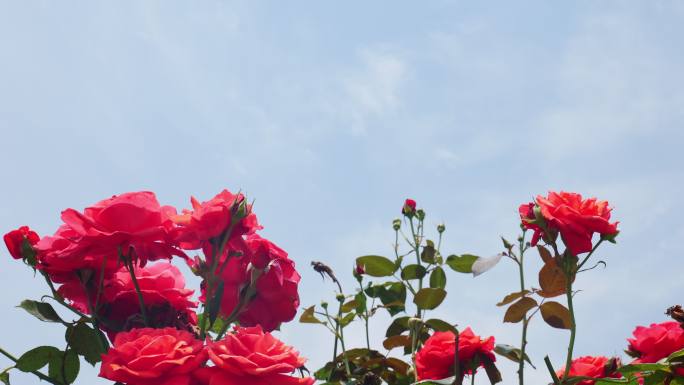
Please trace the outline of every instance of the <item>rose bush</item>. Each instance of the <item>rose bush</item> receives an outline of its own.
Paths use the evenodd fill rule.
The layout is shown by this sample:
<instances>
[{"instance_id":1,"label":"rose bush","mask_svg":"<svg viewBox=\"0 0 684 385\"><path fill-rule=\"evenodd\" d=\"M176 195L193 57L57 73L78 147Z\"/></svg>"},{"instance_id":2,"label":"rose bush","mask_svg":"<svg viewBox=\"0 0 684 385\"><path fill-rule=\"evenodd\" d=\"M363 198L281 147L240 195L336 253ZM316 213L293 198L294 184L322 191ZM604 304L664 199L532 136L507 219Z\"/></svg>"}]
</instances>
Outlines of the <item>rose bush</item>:
<instances>
[{"instance_id":1,"label":"rose bush","mask_svg":"<svg viewBox=\"0 0 684 385\"><path fill-rule=\"evenodd\" d=\"M312 268L333 284L335 299L302 309L299 322L319 325L330 332L332 359L309 375L299 352L270 334L295 317L300 304L298 289L301 277L288 253L258 233L262 228L245 196L224 190L205 203L192 198L190 211L161 205L152 191L125 193L101 201L81 211L66 208L61 217L63 222L54 234L42 237L25 225L3 236L11 258L21 259L45 280L51 293L38 300L25 300L19 306L40 320L65 326L65 347L38 346L17 358L0 348L0 352L14 364L0 373L0 382L10 385L9 370L21 370L55 385L70 385L78 375L81 357L93 365L101 361L100 376L124 385L312 385L316 380L329 385L409 385L418 382L461 385L467 376L471 382L485 378L492 384L502 382L495 354L517 362L518 384L525 384L525 366L533 363L527 353L527 330L536 316L553 327L570 331L565 365L556 370L550 357L544 357L544 364L554 385L588 385L612 383L647 385L684 383L684 310L676 305L667 312L674 320L635 329L627 351L635 360L624 366L618 358L573 355L577 327L573 305L579 274L592 269L584 267L603 241L615 242L618 222L612 222L609 202L566 192L550 192L518 207L522 233L513 244L502 237L504 252L489 257L442 252L442 238L447 226L436 225L436 238L430 239L425 224L426 212L412 199L406 199L401 209L402 218L391 221L394 233L393 258L374 254L359 257L350 265L354 286L352 290L323 262L311 261ZM496 305L505 307L504 323L521 323L521 346L496 344L493 336L481 338L469 327L459 330L456 324L435 317L447 294L447 270L477 276L493 268L505 257L517 263L519 285ZM539 284L526 285L524 255L530 250L536 250L544 263L537 275ZM390 319L381 348L371 346L372 320L383 311ZM188 265L200 282L197 300L174 262ZM365 332L365 342L350 341L346 328L357 321ZM68 320L51 306L56 303L72 312L74 319Z\"/></svg>"}]
</instances>

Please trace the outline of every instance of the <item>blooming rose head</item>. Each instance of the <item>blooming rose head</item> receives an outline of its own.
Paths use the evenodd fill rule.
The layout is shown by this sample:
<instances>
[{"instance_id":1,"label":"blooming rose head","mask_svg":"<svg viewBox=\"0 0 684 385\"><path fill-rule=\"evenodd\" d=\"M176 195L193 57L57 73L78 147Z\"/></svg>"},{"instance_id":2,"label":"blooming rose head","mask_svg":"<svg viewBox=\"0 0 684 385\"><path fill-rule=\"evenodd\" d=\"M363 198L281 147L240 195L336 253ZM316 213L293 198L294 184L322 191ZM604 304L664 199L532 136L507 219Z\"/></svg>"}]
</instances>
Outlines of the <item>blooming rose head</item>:
<instances>
[{"instance_id":1,"label":"blooming rose head","mask_svg":"<svg viewBox=\"0 0 684 385\"><path fill-rule=\"evenodd\" d=\"M158 327L173 326L180 329L190 329L192 325L196 324L196 316L192 309L196 307L196 303L190 300L194 291L185 287L185 280L179 269L167 262L158 262L144 267L135 267L135 273L146 308L149 326ZM129 271L123 267L111 277L104 280L101 298L97 300L98 285L86 286L87 292L80 283L70 282L64 284L57 290L63 297L71 301L72 305L83 312L89 313L88 301L90 296L91 304L99 303L98 316L106 321L101 326L113 336L119 331L126 330L144 325L144 321L140 312L139 299Z\"/></svg>"},{"instance_id":2,"label":"blooming rose head","mask_svg":"<svg viewBox=\"0 0 684 385\"><path fill-rule=\"evenodd\" d=\"M251 212L251 206L245 202L245 197L241 194L232 194L228 190L224 190L211 199L201 203L193 197L191 198L192 210L185 210L179 215L172 215L173 221L180 226L177 232L177 239L185 249L199 249L206 243L224 234L232 224L231 237L251 234L261 228L258 224L256 215Z\"/></svg>"},{"instance_id":3,"label":"blooming rose head","mask_svg":"<svg viewBox=\"0 0 684 385\"><path fill-rule=\"evenodd\" d=\"M269 331L277 329L282 322L291 321L295 316L299 304L298 285L301 277L296 270L294 261L290 260L286 252L271 242L256 235L251 235L243 242L230 242L228 249L232 251L240 250L240 256L234 256L229 259L226 266L220 274L224 285L224 289L221 301L221 312L225 317L231 314L240 301L240 296L251 283L252 279L256 278L253 295L240 314L239 319L241 325L248 326L260 325L264 330ZM254 269L258 269L259 273L255 275Z\"/></svg>"},{"instance_id":4,"label":"blooming rose head","mask_svg":"<svg viewBox=\"0 0 684 385\"><path fill-rule=\"evenodd\" d=\"M315 382L311 377L303 378L291 375L295 370L304 365L305 361L294 348L288 346L268 333L264 333L260 327L236 327L234 333L229 333L223 340L209 344L207 349L208 355L215 366L197 370L195 374L202 384L213 385L242 385L246 384L255 385L311 385Z\"/></svg>"},{"instance_id":5,"label":"blooming rose head","mask_svg":"<svg viewBox=\"0 0 684 385\"><path fill-rule=\"evenodd\" d=\"M195 385L196 383L191 374L205 363L207 358L202 341L196 339L193 334L173 328L154 329L150 328L141 328L117 334L108 352L102 356L102 362L100 372L100 377L130 385Z\"/></svg>"},{"instance_id":6,"label":"blooming rose head","mask_svg":"<svg viewBox=\"0 0 684 385\"><path fill-rule=\"evenodd\" d=\"M570 369L568 374L568 378L577 377L606 378L619 378L622 376L616 370L620 365L619 358L610 358L602 356L592 357L594 356L585 356L574 359L571 363ZM579 385L594 385L595 381L589 380L583 380L575 384ZM565 371L565 366L556 373L559 379L563 379L563 375Z\"/></svg>"},{"instance_id":7,"label":"blooming rose head","mask_svg":"<svg viewBox=\"0 0 684 385\"><path fill-rule=\"evenodd\" d=\"M406 199L404 204L402 208L402 213L406 216L411 216L415 215L416 211L416 201L412 199Z\"/></svg>"},{"instance_id":8,"label":"blooming rose head","mask_svg":"<svg viewBox=\"0 0 684 385\"><path fill-rule=\"evenodd\" d=\"M662 359L679 350L684 349L684 331L678 322L670 321L657 324L652 324L648 327L640 326L636 327L633 333L633 338L628 339L629 344L628 353L636 357L635 363L654 363Z\"/></svg>"},{"instance_id":9,"label":"blooming rose head","mask_svg":"<svg viewBox=\"0 0 684 385\"><path fill-rule=\"evenodd\" d=\"M11 231L4 235L3 239L10 254L15 259L20 259L24 258L22 251L25 241L31 246L35 245L39 240L38 234L30 229L28 226L22 226L17 229Z\"/></svg>"},{"instance_id":10,"label":"blooming rose head","mask_svg":"<svg viewBox=\"0 0 684 385\"><path fill-rule=\"evenodd\" d=\"M595 232L603 235L616 235L618 222L610 223L611 209L607 201L600 201L595 198L583 199L580 194L564 192L549 192L548 197L537 196L536 202L549 229L559 231L563 241L572 254L577 255L591 251L592 247L592 237ZM534 237L538 238L537 229Z\"/></svg>"},{"instance_id":11,"label":"blooming rose head","mask_svg":"<svg viewBox=\"0 0 684 385\"><path fill-rule=\"evenodd\" d=\"M424 345L416 356L417 380L439 380L450 377L454 375L455 336L452 332L435 332L432 336L427 339ZM493 352L495 341L494 337L488 337L484 339L474 334L470 326L459 333L459 359L461 367L465 374L470 373L475 357L479 358L480 367L484 365L484 360L488 360L494 362L496 359Z\"/></svg>"},{"instance_id":12,"label":"blooming rose head","mask_svg":"<svg viewBox=\"0 0 684 385\"><path fill-rule=\"evenodd\" d=\"M147 260L170 258L174 255L185 256L182 252L174 247L170 241L169 231L173 225L168 216L169 211L174 209L167 207L161 207L153 192L133 192L119 195L99 202L81 212L73 209L68 209L62 212L62 219L64 223L53 236L42 238L35 247L39 253L40 267L52 276L63 276L76 273L80 270L93 270L99 275L102 266L106 269L105 273L108 277L118 268L119 252L138 260L143 266Z\"/></svg>"}]
</instances>

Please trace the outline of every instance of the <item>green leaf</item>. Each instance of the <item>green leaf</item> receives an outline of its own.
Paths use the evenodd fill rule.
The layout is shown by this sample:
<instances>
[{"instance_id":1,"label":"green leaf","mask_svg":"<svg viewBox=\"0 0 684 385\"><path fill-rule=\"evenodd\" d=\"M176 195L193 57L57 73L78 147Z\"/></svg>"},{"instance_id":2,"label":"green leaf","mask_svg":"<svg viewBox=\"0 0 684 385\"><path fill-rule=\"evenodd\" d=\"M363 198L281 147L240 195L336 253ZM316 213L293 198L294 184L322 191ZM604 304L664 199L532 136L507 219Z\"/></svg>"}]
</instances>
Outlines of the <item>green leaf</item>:
<instances>
[{"instance_id":1,"label":"green leaf","mask_svg":"<svg viewBox=\"0 0 684 385\"><path fill-rule=\"evenodd\" d=\"M356 307L355 310L357 314L365 314L367 309L367 304L366 297L363 292L362 293L361 291L356 294L354 298L354 302L356 303Z\"/></svg>"},{"instance_id":2,"label":"green leaf","mask_svg":"<svg viewBox=\"0 0 684 385\"><path fill-rule=\"evenodd\" d=\"M0 382L1 382L6 385L10 385L10 382L9 371L2 371L4 372L0 373Z\"/></svg>"},{"instance_id":3,"label":"green leaf","mask_svg":"<svg viewBox=\"0 0 684 385\"><path fill-rule=\"evenodd\" d=\"M510 345L502 344L497 344L495 347L494 352L506 358L515 362L520 362L522 353L520 349ZM527 362L534 368L536 369L530 360L527 354L525 354L524 359Z\"/></svg>"},{"instance_id":4,"label":"green leaf","mask_svg":"<svg viewBox=\"0 0 684 385\"><path fill-rule=\"evenodd\" d=\"M401 278L404 280L408 280L419 279L423 278L426 274L426 268L420 265L416 264L411 264L403 268L401 274Z\"/></svg>"},{"instance_id":5,"label":"green leaf","mask_svg":"<svg viewBox=\"0 0 684 385\"><path fill-rule=\"evenodd\" d=\"M353 321L356 316L356 314L354 313L350 313L348 314L340 320L339 325L340 323L341 327L345 327L346 326Z\"/></svg>"},{"instance_id":6,"label":"green leaf","mask_svg":"<svg viewBox=\"0 0 684 385\"><path fill-rule=\"evenodd\" d=\"M447 281L446 275L444 271L441 267L436 267L432 272L430 276L430 280L429 284L431 288L439 288L444 289L446 285Z\"/></svg>"},{"instance_id":7,"label":"green leaf","mask_svg":"<svg viewBox=\"0 0 684 385\"><path fill-rule=\"evenodd\" d=\"M666 360L667 362L676 361L682 361L677 359L680 358L684 357L684 349L681 350L677 351L669 355Z\"/></svg>"},{"instance_id":8,"label":"green leaf","mask_svg":"<svg viewBox=\"0 0 684 385\"><path fill-rule=\"evenodd\" d=\"M320 320L314 315L315 305L309 307L305 309L299 320L300 324L301 323L324 324L324 322Z\"/></svg>"},{"instance_id":9,"label":"green leaf","mask_svg":"<svg viewBox=\"0 0 684 385\"><path fill-rule=\"evenodd\" d=\"M49 377L56 380L61 383L70 384L74 382L80 369L80 364L78 356L74 350L70 349L65 353L60 352L60 355L54 357L49 363L48 373Z\"/></svg>"},{"instance_id":10,"label":"green leaf","mask_svg":"<svg viewBox=\"0 0 684 385\"><path fill-rule=\"evenodd\" d=\"M406 288L404 284L400 282L394 282L390 283L386 283L380 293L380 300L390 314L391 315L395 315L405 310L406 292Z\"/></svg>"},{"instance_id":11,"label":"green leaf","mask_svg":"<svg viewBox=\"0 0 684 385\"><path fill-rule=\"evenodd\" d=\"M641 364L633 364L623 365L616 370L626 376L632 375L636 373L643 372L654 372L658 371L663 372L670 372L670 368L667 364L651 363L645 363Z\"/></svg>"},{"instance_id":12,"label":"green leaf","mask_svg":"<svg viewBox=\"0 0 684 385\"><path fill-rule=\"evenodd\" d=\"M55 347L49 346L41 346L24 353L17 361L15 367L20 370L26 372L30 372L38 370L42 368L46 365L56 356L61 354L60 350Z\"/></svg>"},{"instance_id":13,"label":"green leaf","mask_svg":"<svg viewBox=\"0 0 684 385\"><path fill-rule=\"evenodd\" d=\"M546 323L555 328L566 329L571 329L571 317L568 309L564 306L557 302L551 301L549 302L544 302L540 307L541 314Z\"/></svg>"},{"instance_id":14,"label":"green leaf","mask_svg":"<svg viewBox=\"0 0 684 385\"><path fill-rule=\"evenodd\" d=\"M472 273L472 267L475 262L478 258L477 256L468 254L464 254L460 256L456 255L451 255L447 257L446 263L455 271L462 273Z\"/></svg>"},{"instance_id":15,"label":"green leaf","mask_svg":"<svg viewBox=\"0 0 684 385\"><path fill-rule=\"evenodd\" d=\"M51 305L47 303L30 300L23 300L18 307L23 309L40 320L46 322L52 322L65 323L59 316Z\"/></svg>"},{"instance_id":16,"label":"green leaf","mask_svg":"<svg viewBox=\"0 0 684 385\"><path fill-rule=\"evenodd\" d=\"M425 262L426 263L431 264L435 263L436 249L435 249L433 241L429 240L426 241L427 245L423 247L423 249L421 253L421 261Z\"/></svg>"},{"instance_id":17,"label":"green leaf","mask_svg":"<svg viewBox=\"0 0 684 385\"><path fill-rule=\"evenodd\" d=\"M528 311L536 306L537 306L537 301L529 297L523 297L518 301L511 305L507 310L504 317L504 322L516 323L522 321L525 317Z\"/></svg>"},{"instance_id":18,"label":"green leaf","mask_svg":"<svg viewBox=\"0 0 684 385\"><path fill-rule=\"evenodd\" d=\"M424 309L430 310L434 309L440 305L446 296L447 292L443 289L439 288L423 288L417 292L415 296L413 301L419 308Z\"/></svg>"},{"instance_id":19,"label":"green leaf","mask_svg":"<svg viewBox=\"0 0 684 385\"><path fill-rule=\"evenodd\" d=\"M96 363L101 361L101 355L107 352L108 347L104 343L106 340L100 331L91 327L84 323L79 323L75 326L69 327L66 332L65 337L70 346L89 363L94 366Z\"/></svg>"},{"instance_id":20,"label":"green leaf","mask_svg":"<svg viewBox=\"0 0 684 385\"><path fill-rule=\"evenodd\" d=\"M424 323L434 330L444 332L449 331L455 334L457 333L457 331L455 327L449 323L445 321L438 319L429 319Z\"/></svg>"},{"instance_id":21,"label":"green leaf","mask_svg":"<svg viewBox=\"0 0 684 385\"><path fill-rule=\"evenodd\" d=\"M362 265L366 274L375 277L379 277L392 276L397 269L397 267L394 262L385 257L374 255L365 256L359 257L356 260L357 265Z\"/></svg>"},{"instance_id":22,"label":"green leaf","mask_svg":"<svg viewBox=\"0 0 684 385\"><path fill-rule=\"evenodd\" d=\"M386 332L386 337L390 337L396 335L402 334L403 332L408 330L408 321L410 317L399 317L394 319L388 328Z\"/></svg>"}]
</instances>

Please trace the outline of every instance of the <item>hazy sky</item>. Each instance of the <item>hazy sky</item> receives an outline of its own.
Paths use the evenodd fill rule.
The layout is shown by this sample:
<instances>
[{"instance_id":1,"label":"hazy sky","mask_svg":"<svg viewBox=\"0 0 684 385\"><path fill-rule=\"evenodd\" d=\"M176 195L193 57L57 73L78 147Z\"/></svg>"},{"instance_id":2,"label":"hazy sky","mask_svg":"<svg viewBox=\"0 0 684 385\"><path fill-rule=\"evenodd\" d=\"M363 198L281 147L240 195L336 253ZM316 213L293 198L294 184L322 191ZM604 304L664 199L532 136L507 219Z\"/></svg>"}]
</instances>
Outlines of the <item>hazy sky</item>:
<instances>
[{"instance_id":1,"label":"hazy sky","mask_svg":"<svg viewBox=\"0 0 684 385\"><path fill-rule=\"evenodd\" d=\"M310 260L326 260L353 287L349 271L357 255L392 253L392 223L406 197L413 197L428 213L428 224L447 223L444 252L492 255L500 251L499 235L516 238L518 205L547 190L566 189L610 200L621 229L618 246L607 245L597 255L608 264L577 279L578 336L576 354L621 354L635 325L663 321L665 308L682 300L683 181L684 65L684 4L680 1L622 1L362 2L144 1L0 1L0 117L2 177L0 227L3 233L25 223L46 235L56 230L62 208L81 208L116 193L147 189L155 191L162 203L188 208L190 194L206 200L222 189L243 190L253 199L266 236L289 251L302 273L302 305L317 304L332 287L309 269ZM435 314L507 344L519 345L519 325L502 324L503 311L494 304L518 286L514 263L506 261L479 278L450 273L447 303ZM18 355L41 343L62 346L62 327L41 323L14 306L25 298L37 299L48 290L30 271L4 254L0 270L0 307L4 310L0 346ZM538 370L529 370L530 385L549 382L542 360L545 353L561 364L569 332L549 328L539 318L530 325L530 354ZM329 359L332 340L321 326L286 323L278 335L310 358L312 369ZM515 365L500 359L505 384L516 384ZM84 363L78 385L109 383L94 380L95 371ZM12 372L17 384L38 384L37 379ZM361 331L354 327L349 345L362 345ZM372 328L373 340L380 343L386 324ZM535 282L536 258L530 258L528 281Z\"/></svg>"}]
</instances>

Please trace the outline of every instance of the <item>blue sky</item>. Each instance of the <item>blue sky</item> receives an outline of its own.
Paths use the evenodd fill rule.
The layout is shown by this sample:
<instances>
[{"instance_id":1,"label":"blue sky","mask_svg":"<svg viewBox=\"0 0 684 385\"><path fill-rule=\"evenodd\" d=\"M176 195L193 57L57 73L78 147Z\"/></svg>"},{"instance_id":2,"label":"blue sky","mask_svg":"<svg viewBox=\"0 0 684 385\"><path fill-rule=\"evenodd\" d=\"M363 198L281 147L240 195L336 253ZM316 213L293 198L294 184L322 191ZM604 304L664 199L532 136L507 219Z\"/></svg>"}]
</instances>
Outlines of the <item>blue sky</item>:
<instances>
[{"instance_id":1,"label":"blue sky","mask_svg":"<svg viewBox=\"0 0 684 385\"><path fill-rule=\"evenodd\" d=\"M4 188L0 189L0 229L5 231L27 223L45 235L57 229L61 209L82 207L115 193L147 189L155 191L161 202L187 208L190 194L204 200L224 188L243 191L256 200L255 209L265 227L264 234L286 249L300 266L302 305L318 304L324 283L307 266L311 260L324 260L340 272L348 272L356 256L374 253L391 254L392 224L405 197L414 197L427 212L429 224L447 223L444 252L492 255L500 251L499 234L516 238L518 204L550 189L572 190L610 200L622 231L617 246L608 245L598 254L608 265L578 278L578 354L620 354L634 325L664 321L663 309L682 300L681 257L684 132L684 52L682 48L684 4L674 1L479 2L443 1L423 2L262 2L234 1L0 2L0 124ZM519 326L500 323L504 312L493 305L516 286L515 265L506 261L479 278L450 274L447 303L435 314L505 343L518 344ZM5 308L0 346L18 354L38 344L61 344L60 327L39 323L15 307L23 298L38 298L46 291L28 270L6 257L0 270L0 307ZM547 353L560 364L569 333L551 329L537 319L529 336L532 359L539 369L529 373L530 383L547 382L541 359ZM293 323L284 326L279 336L300 349L315 368L331 355L325 329ZM505 384L515 384L514 365L501 361ZM106 384L92 380L96 372L85 367L79 384ZM39 383L33 378L16 375L17 384ZM361 345L361 330L353 329L351 336ZM380 342L384 324L371 331Z\"/></svg>"}]
</instances>

